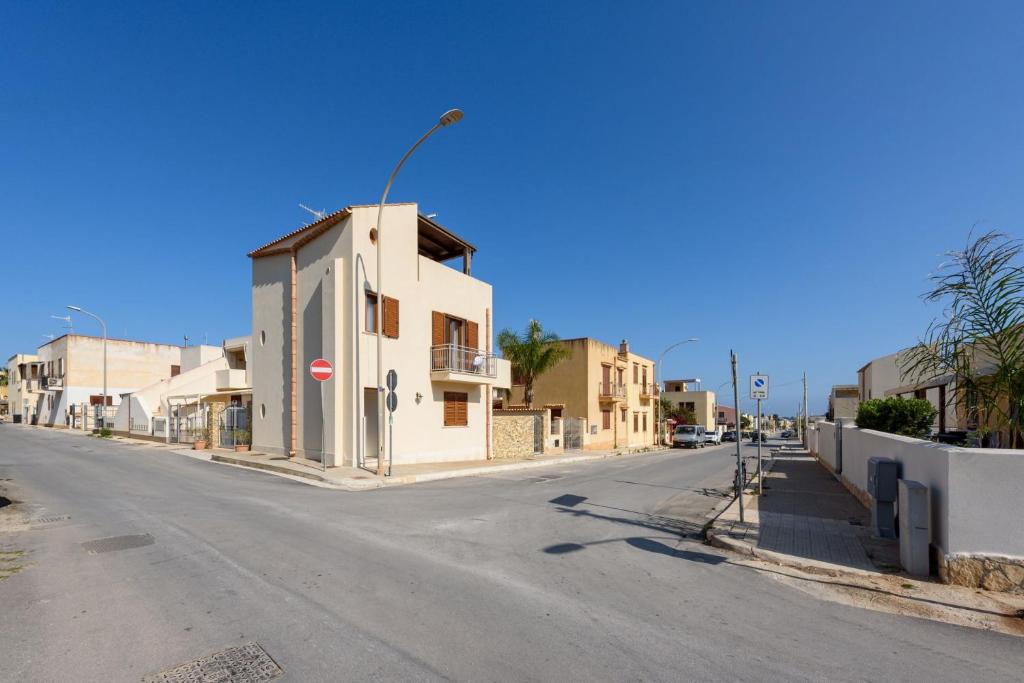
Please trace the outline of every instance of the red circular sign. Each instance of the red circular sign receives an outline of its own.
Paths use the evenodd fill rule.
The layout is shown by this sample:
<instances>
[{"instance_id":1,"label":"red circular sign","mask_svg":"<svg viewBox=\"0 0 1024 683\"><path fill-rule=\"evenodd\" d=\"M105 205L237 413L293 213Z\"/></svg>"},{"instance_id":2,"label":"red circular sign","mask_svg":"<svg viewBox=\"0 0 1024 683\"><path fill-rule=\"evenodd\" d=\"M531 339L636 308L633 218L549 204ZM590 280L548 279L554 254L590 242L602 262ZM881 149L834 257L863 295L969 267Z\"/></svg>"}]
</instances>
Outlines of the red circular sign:
<instances>
[{"instance_id":1,"label":"red circular sign","mask_svg":"<svg viewBox=\"0 0 1024 683\"><path fill-rule=\"evenodd\" d=\"M310 374L314 380L323 382L332 378L334 372L332 364L326 359L319 358L311 362L309 368Z\"/></svg>"}]
</instances>

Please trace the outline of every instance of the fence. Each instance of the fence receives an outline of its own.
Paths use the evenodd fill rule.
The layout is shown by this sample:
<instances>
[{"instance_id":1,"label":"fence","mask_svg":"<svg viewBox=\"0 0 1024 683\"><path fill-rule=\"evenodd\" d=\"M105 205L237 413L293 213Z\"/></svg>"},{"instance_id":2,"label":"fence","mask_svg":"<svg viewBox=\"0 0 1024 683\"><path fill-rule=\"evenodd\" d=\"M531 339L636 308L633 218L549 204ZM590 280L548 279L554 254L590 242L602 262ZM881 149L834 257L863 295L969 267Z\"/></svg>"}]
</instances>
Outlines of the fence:
<instances>
[{"instance_id":1,"label":"fence","mask_svg":"<svg viewBox=\"0 0 1024 683\"><path fill-rule=\"evenodd\" d=\"M894 459L900 464L900 478L919 482L929 488L931 543L937 553L940 572L949 574L955 583L975 584L963 574L974 572L979 562L1001 562L1024 568L1024 536L1019 527L1024 509L1024 450L962 448L860 428L848 423L838 424L818 422L808 430L808 447L866 505L870 504L868 489L868 459L876 456ZM1018 579L1020 590L1024 591L1024 579Z\"/></svg>"},{"instance_id":2,"label":"fence","mask_svg":"<svg viewBox=\"0 0 1024 683\"><path fill-rule=\"evenodd\" d=\"M488 377L496 377L496 357L481 350L450 344L431 346L431 371L450 371L463 373L476 374Z\"/></svg>"}]
</instances>

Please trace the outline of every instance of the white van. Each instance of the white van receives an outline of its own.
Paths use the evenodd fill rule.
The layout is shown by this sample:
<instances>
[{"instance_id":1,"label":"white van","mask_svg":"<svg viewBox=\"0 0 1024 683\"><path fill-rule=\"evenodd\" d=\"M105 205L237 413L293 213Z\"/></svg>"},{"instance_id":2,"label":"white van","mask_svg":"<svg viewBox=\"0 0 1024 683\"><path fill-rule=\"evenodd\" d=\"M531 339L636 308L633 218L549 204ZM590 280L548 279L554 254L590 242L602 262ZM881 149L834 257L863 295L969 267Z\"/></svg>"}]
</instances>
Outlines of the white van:
<instances>
[{"instance_id":1,"label":"white van","mask_svg":"<svg viewBox=\"0 0 1024 683\"><path fill-rule=\"evenodd\" d=\"M675 429L673 434L672 443L672 448L701 448L705 447L705 427L701 425L678 425Z\"/></svg>"}]
</instances>

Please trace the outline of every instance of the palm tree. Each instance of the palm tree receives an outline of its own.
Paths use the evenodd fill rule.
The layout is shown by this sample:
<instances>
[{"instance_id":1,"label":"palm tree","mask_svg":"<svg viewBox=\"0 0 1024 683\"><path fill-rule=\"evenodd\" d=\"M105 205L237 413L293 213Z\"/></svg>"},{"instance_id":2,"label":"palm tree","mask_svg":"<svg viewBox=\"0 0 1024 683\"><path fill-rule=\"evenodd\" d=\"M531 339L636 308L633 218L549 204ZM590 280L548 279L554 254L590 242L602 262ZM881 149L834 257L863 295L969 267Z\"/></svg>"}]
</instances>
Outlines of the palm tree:
<instances>
[{"instance_id":1,"label":"palm tree","mask_svg":"<svg viewBox=\"0 0 1024 683\"><path fill-rule=\"evenodd\" d=\"M544 331L539 321L531 319L521 336L509 329L502 330L496 339L504 358L510 361L512 374L516 381L525 384L524 399L528 408L532 407L534 391L533 386L535 380L570 355L569 349L559 343L559 335Z\"/></svg>"}]
</instances>

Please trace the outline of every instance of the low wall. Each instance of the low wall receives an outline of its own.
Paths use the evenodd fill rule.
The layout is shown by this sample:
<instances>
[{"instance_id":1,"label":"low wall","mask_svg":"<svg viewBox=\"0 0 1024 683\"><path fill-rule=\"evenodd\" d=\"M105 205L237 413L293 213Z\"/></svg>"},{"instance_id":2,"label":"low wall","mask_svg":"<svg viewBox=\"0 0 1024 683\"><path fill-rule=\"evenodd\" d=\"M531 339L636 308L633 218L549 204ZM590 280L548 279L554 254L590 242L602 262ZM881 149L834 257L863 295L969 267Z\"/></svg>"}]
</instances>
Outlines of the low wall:
<instances>
[{"instance_id":1,"label":"low wall","mask_svg":"<svg viewBox=\"0 0 1024 683\"><path fill-rule=\"evenodd\" d=\"M1024 512L1024 451L1001 449L969 449L943 445L928 441L858 428L850 424L843 425L841 471L837 472L835 432L839 427L831 423L817 423L808 434L809 449L866 505L871 505L868 493L868 460L875 456L895 459L900 465L900 478L919 482L929 488L930 538L942 578L953 583L1024 593L1024 536L1020 521Z\"/></svg>"},{"instance_id":2,"label":"low wall","mask_svg":"<svg viewBox=\"0 0 1024 683\"><path fill-rule=\"evenodd\" d=\"M549 411L545 409L509 409L493 411L492 434L492 451L494 459L504 459L530 457L539 453L535 448L535 422L539 416L541 420L541 452L543 452L543 446L546 435L549 430Z\"/></svg>"}]
</instances>

